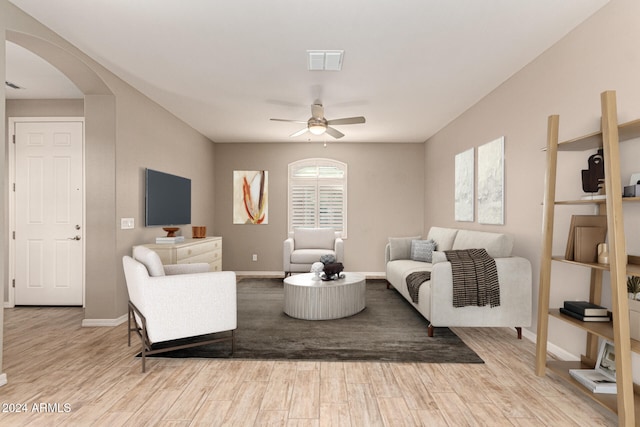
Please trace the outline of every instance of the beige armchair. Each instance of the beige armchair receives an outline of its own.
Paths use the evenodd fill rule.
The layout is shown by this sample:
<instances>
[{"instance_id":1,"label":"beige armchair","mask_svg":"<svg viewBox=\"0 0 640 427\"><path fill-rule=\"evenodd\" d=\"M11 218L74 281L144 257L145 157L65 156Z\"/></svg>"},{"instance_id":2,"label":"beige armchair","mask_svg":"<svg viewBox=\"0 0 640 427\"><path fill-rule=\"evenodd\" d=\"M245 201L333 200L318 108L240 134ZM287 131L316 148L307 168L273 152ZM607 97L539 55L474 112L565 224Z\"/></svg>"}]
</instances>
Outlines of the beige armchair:
<instances>
[{"instance_id":1,"label":"beige armchair","mask_svg":"<svg viewBox=\"0 0 640 427\"><path fill-rule=\"evenodd\" d=\"M289 275L293 272L309 272L312 264L320 261L320 257L324 255L332 255L336 258L336 262L344 262L344 244L340 234L332 229L312 228L296 228L284 242L283 253L283 265L285 277Z\"/></svg>"},{"instance_id":2,"label":"beige armchair","mask_svg":"<svg viewBox=\"0 0 640 427\"><path fill-rule=\"evenodd\" d=\"M155 252L143 246L139 246L134 249L134 257L123 256L123 265L129 296L129 315L128 342L131 346L131 333L135 331L141 340L142 372L145 372L145 356L179 349L193 347L223 341L231 341L231 353L235 346L235 336L234 331L237 327L236 292L236 277L234 272L208 272L209 264L181 264L173 266L163 265ZM153 344L191 337L200 337L193 342L155 350Z\"/></svg>"}]
</instances>

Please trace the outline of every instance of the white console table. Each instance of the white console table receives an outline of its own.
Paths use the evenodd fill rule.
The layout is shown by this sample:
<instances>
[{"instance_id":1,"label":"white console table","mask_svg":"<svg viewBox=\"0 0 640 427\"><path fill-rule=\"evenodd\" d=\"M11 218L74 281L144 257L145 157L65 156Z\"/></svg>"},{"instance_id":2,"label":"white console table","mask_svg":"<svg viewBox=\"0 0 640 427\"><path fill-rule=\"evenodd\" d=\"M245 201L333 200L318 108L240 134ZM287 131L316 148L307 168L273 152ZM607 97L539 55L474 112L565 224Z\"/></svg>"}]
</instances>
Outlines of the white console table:
<instances>
[{"instance_id":1,"label":"white console table","mask_svg":"<svg viewBox=\"0 0 640 427\"><path fill-rule=\"evenodd\" d=\"M203 263L208 263L210 266L210 271L222 271L222 237L206 237L198 239L187 238L182 242L178 243L158 244L147 244L143 246L153 250L158 254L163 264Z\"/></svg>"}]
</instances>

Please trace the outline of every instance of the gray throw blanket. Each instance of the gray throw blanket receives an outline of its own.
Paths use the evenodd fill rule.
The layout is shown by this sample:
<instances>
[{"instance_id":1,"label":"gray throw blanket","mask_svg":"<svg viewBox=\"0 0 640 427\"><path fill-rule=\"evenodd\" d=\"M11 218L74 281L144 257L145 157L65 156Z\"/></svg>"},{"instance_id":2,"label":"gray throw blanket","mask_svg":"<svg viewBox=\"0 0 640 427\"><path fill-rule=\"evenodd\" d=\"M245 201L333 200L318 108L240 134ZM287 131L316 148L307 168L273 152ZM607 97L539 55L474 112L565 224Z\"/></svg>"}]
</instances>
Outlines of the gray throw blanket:
<instances>
[{"instance_id":1,"label":"gray throw blanket","mask_svg":"<svg viewBox=\"0 0 640 427\"><path fill-rule=\"evenodd\" d=\"M492 308L500 305L500 292L496 265L494 259L489 256L485 249L468 249L466 250L459 250L445 251L445 255L452 265L453 283L453 307L478 306L485 306L489 303Z\"/></svg>"},{"instance_id":2,"label":"gray throw blanket","mask_svg":"<svg viewBox=\"0 0 640 427\"><path fill-rule=\"evenodd\" d=\"M408 291L410 295L413 302L417 304L418 302L418 297L419 289L422 284L430 279L431 272L427 271L420 271L411 273L407 276L406 280Z\"/></svg>"}]
</instances>

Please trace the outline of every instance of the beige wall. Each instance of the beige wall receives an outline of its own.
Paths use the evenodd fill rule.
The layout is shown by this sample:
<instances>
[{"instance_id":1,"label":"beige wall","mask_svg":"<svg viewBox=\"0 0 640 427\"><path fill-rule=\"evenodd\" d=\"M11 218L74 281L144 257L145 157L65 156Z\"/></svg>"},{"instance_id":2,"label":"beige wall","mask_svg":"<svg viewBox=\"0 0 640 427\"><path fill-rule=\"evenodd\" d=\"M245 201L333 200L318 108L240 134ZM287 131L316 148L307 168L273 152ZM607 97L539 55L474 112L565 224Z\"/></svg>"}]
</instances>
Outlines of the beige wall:
<instances>
[{"instance_id":1,"label":"beige wall","mask_svg":"<svg viewBox=\"0 0 640 427\"><path fill-rule=\"evenodd\" d=\"M117 268L121 271L121 256L130 253L132 245L154 242L155 237L167 235L160 227L145 227L145 213L144 200L145 190L144 169L150 168L192 179L192 222L212 229L214 224L214 208L216 201L214 182L214 144L209 140L169 114L155 103L133 91L116 93L118 117L115 178L116 182ZM126 310L127 294L123 275L119 273L116 299L118 303L118 311ZM119 230L120 218L133 217L136 225L134 230ZM191 227L181 226L181 234L191 237Z\"/></svg>"},{"instance_id":2,"label":"beige wall","mask_svg":"<svg viewBox=\"0 0 640 427\"><path fill-rule=\"evenodd\" d=\"M26 100L8 99L6 102L6 117L84 117L84 99L56 99Z\"/></svg>"},{"instance_id":3,"label":"beige wall","mask_svg":"<svg viewBox=\"0 0 640 427\"><path fill-rule=\"evenodd\" d=\"M547 117L552 114L560 114L560 139L567 139L600 129L600 92L611 89L617 91L619 119L623 121L640 118L640 34L640 2L633 0L614 0L599 12L428 141L425 152L426 177L425 228L433 224L509 232L515 235L515 254L531 259L533 265L534 306L537 310L541 239L542 203L544 188L545 155L540 149L546 145ZM504 226L490 226L473 223L455 223L453 219L453 161L454 155L471 147L477 147L503 134L505 138L506 221ZM553 264L551 306L559 306L565 299L588 298L588 271L573 266ZM582 195L579 170L586 168L588 156L593 152L574 154L560 153L558 198L576 198ZM577 355L584 351L585 334L551 318L549 338L551 342ZM625 206L625 217L628 252L640 255L640 206ZM622 145L622 182L628 183L631 173L640 171L640 140ZM556 211L556 237L554 241L554 253L564 253L569 217L577 210L560 207ZM607 286L605 301L610 302L610 290ZM583 208L584 213L594 213L594 208ZM535 319L531 330L536 331Z\"/></svg>"},{"instance_id":4,"label":"beige wall","mask_svg":"<svg viewBox=\"0 0 640 427\"><path fill-rule=\"evenodd\" d=\"M423 144L349 144L338 142L329 142L325 148L322 143L287 143L277 144L216 144L215 180L216 184L215 233L223 237L223 268L238 271L282 271L282 246L287 234L287 176L289 163L306 158L331 158L348 164L348 237L345 241L345 268L351 271L372 272L384 272L384 247L389 236L415 235L422 232L424 191L423 186ZM232 178L234 170L264 170L268 170L269 190L269 225L232 225ZM252 262L250 256L258 253L258 262Z\"/></svg>"}]
</instances>

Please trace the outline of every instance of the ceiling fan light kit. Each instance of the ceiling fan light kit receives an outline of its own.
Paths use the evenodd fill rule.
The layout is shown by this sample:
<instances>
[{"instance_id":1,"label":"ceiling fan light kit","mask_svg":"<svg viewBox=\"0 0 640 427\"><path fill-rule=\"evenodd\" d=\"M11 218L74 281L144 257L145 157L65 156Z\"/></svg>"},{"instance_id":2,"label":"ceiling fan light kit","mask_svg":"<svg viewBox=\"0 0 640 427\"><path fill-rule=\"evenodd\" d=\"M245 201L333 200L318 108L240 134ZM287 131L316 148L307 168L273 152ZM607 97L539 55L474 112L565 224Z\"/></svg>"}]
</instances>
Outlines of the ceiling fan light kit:
<instances>
[{"instance_id":1,"label":"ceiling fan light kit","mask_svg":"<svg viewBox=\"0 0 640 427\"><path fill-rule=\"evenodd\" d=\"M296 137L302 135L308 131L312 134L318 136L324 134L325 132L336 139L342 138L344 134L336 129L329 126L334 125L360 124L366 122L365 118L361 116L329 120L324 117L324 109L321 103L314 103L311 107L312 117L306 122L307 127L300 130L290 135L290 137ZM281 121L297 123L306 123L298 120L280 119L272 118L271 121Z\"/></svg>"},{"instance_id":2,"label":"ceiling fan light kit","mask_svg":"<svg viewBox=\"0 0 640 427\"><path fill-rule=\"evenodd\" d=\"M326 126L324 123L320 122L313 122L312 124L311 119L308 124L308 128L309 132L315 135L322 135L326 130Z\"/></svg>"}]
</instances>

